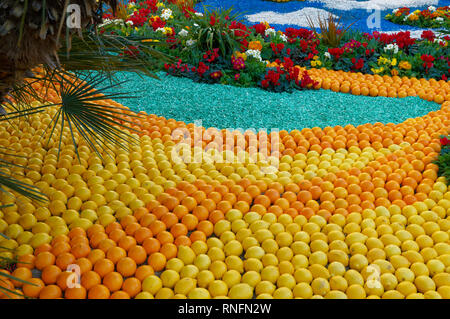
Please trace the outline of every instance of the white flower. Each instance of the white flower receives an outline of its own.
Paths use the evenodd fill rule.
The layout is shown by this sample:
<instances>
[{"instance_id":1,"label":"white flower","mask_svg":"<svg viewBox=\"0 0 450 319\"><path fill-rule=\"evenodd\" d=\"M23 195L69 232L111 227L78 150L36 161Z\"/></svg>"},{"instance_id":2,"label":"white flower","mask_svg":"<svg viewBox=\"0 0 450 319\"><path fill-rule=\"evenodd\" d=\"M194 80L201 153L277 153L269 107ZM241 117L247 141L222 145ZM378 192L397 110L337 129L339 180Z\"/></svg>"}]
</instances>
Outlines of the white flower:
<instances>
[{"instance_id":1,"label":"white flower","mask_svg":"<svg viewBox=\"0 0 450 319\"><path fill-rule=\"evenodd\" d=\"M252 57L260 61L262 61L261 54L262 53L258 50L248 50L244 53L249 57Z\"/></svg>"},{"instance_id":2,"label":"white flower","mask_svg":"<svg viewBox=\"0 0 450 319\"><path fill-rule=\"evenodd\" d=\"M167 8L168 9L164 9L161 14L161 19L166 20L168 20L172 15L172 10Z\"/></svg>"},{"instance_id":3,"label":"white flower","mask_svg":"<svg viewBox=\"0 0 450 319\"><path fill-rule=\"evenodd\" d=\"M384 52L389 51L393 51L394 54L398 53L399 48L397 44L393 43L395 44L389 44L385 47L384 48Z\"/></svg>"},{"instance_id":4,"label":"white flower","mask_svg":"<svg viewBox=\"0 0 450 319\"><path fill-rule=\"evenodd\" d=\"M133 21L129 20L130 21L126 21L126 24L132 26L133 25Z\"/></svg>"},{"instance_id":5,"label":"white flower","mask_svg":"<svg viewBox=\"0 0 450 319\"><path fill-rule=\"evenodd\" d=\"M331 54L329 52L325 52L324 55L326 58L331 59Z\"/></svg>"},{"instance_id":6,"label":"white flower","mask_svg":"<svg viewBox=\"0 0 450 319\"><path fill-rule=\"evenodd\" d=\"M199 27L199 25L195 23L193 24L195 27Z\"/></svg>"},{"instance_id":7,"label":"white flower","mask_svg":"<svg viewBox=\"0 0 450 319\"><path fill-rule=\"evenodd\" d=\"M166 32L165 28L160 27L155 30L157 32L161 32L165 34Z\"/></svg>"},{"instance_id":8,"label":"white flower","mask_svg":"<svg viewBox=\"0 0 450 319\"><path fill-rule=\"evenodd\" d=\"M396 14L399 10L400 9L395 9L391 12L394 14Z\"/></svg>"},{"instance_id":9,"label":"white flower","mask_svg":"<svg viewBox=\"0 0 450 319\"><path fill-rule=\"evenodd\" d=\"M428 9L431 13L432 12L436 11L436 7L432 6L429 6Z\"/></svg>"},{"instance_id":10,"label":"white flower","mask_svg":"<svg viewBox=\"0 0 450 319\"><path fill-rule=\"evenodd\" d=\"M265 36L271 36L276 34L276 33L275 29L271 28L269 28L265 30Z\"/></svg>"},{"instance_id":11,"label":"white flower","mask_svg":"<svg viewBox=\"0 0 450 319\"><path fill-rule=\"evenodd\" d=\"M196 40L195 40L190 39L186 41L186 45L189 46L193 46L195 44Z\"/></svg>"},{"instance_id":12,"label":"white flower","mask_svg":"<svg viewBox=\"0 0 450 319\"><path fill-rule=\"evenodd\" d=\"M203 15L203 13L199 12L195 12L195 16L196 15L200 17L204 16Z\"/></svg>"},{"instance_id":13,"label":"white flower","mask_svg":"<svg viewBox=\"0 0 450 319\"><path fill-rule=\"evenodd\" d=\"M437 17L435 20L438 22L444 22L444 19L441 17Z\"/></svg>"},{"instance_id":14,"label":"white flower","mask_svg":"<svg viewBox=\"0 0 450 319\"><path fill-rule=\"evenodd\" d=\"M280 34L280 37L282 41L287 42L288 39L286 35L284 34Z\"/></svg>"},{"instance_id":15,"label":"white flower","mask_svg":"<svg viewBox=\"0 0 450 319\"><path fill-rule=\"evenodd\" d=\"M187 30L183 29L177 34L182 37L183 37L187 36L189 32Z\"/></svg>"},{"instance_id":16,"label":"white flower","mask_svg":"<svg viewBox=\"0 0 450 319\"><path fill-rule=\"evenodd\" d=\"M98 27L102 27L112 24L118 24L123 23L123 20L121 19L111 19L113 20L107 19L103 19L103 23L98 26Z\"/></svg>"}]
</instances>

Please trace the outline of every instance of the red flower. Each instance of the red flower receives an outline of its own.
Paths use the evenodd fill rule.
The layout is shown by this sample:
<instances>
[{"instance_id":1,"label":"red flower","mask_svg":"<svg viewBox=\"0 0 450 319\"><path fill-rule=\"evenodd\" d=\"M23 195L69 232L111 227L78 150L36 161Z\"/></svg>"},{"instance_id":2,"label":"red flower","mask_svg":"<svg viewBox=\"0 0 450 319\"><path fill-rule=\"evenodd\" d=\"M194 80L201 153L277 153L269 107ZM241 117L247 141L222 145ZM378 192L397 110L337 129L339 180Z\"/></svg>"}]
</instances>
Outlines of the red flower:
<instances>
[{"instance_id":1,"label":"red flower","mask_svg":"<svg viewBox=\"0 0 450 319\"><path fill-rule=\"evenodd\" d=\"M446 138L448 137L443 137L440 139L440 141L443 147L444 146L450 145L450 139Z\"/></svg>"},{"instance_id":2,"label":"red flower","mask_svg":"<svg viewBox=\"0 0 450 319\"><path fill-rule=\"evenodd\" d=\"M263 35L265 34L266 26L265 24L261 23L260 24L256 24L251 27L254 28L256 32L257 33Z\"/></svg>"},{"instance_id":3,"label":"red flower","mask_svg":"<svg viewBox=\"0 0 450 319\"><path fill-rule=\"evenodd\" d=\"M421 37L422 39L426 39L431 42L433 42L435 38L435 35L433 31L429 30L426 30L422 32Z\"/></svg>"},{"instance_id":4,"label":"red flower","mask_svg":"<svg viewBox=\"0 0 450 319\"><path fill-rule=\"evenodd\" d=\"M211 15L210 18L210 25L213 26L216 24L216 19L214 15Z\"/></svg>"},{"instance_id":5,"label":"red flower","mask_svg":"<svg viewBox=\"0 0 450 319\"><path fill-rule=\"evenodd\" d=\"M220 71L214 71L216 72L212 72L210 75L211 78L216 79L220 79L221 76L222 78L223 73Z\"/></svg>"}]
</instances>

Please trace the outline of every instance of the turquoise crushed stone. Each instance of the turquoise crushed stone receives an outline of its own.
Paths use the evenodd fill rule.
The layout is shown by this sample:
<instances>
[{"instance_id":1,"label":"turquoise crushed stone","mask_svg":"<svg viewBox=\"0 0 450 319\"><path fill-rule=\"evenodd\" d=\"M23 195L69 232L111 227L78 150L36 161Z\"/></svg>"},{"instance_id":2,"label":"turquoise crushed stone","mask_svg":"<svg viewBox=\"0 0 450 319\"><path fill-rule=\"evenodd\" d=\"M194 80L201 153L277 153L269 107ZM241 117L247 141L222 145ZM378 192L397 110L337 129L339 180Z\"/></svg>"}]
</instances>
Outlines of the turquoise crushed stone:
<instances>
[{"instance_id":1,"label":"turquoise crushed stone","mask_svg":"<svg viewBox=\"0 0 450 319\"><path fill-rule=\"evenodd\" d=\"M141 77L133 73L117 73L119 81L126 81L111 91L116 92L128 92L137 97L117 100L122 104L137 112L141 111L190 123L198 120L202 121L201 126L208 127L240 129L267 130L288 130L317 127L355 125L378 122L385 123L401 123L407 119L423 116L432 111L440 110L440 104L423 100L417 97L397 98L357 96L349 94L338 93L328 90L314 90L296 91L292 93L276 93L268 92L258 88L242 88L225 85L196 83L189 79L170 76L162 72L158 72L159 80L149 77Z\"/></svg>"}]
</instances>

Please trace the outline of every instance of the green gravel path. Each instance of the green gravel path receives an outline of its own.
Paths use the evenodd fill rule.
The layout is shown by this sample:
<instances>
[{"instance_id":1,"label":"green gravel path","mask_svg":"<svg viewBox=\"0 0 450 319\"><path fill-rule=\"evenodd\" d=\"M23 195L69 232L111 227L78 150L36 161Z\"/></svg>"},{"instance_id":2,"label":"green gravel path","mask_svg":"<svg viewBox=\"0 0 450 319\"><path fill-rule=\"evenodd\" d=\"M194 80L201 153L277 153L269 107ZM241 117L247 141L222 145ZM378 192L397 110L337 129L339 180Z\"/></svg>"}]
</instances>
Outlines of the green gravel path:
<instances>
[{"instance_id":1,"label":"green gravel path","mask_svg":"<svg viewBox=\"0 0 450 319\"><path fill-rule=\"evenodd\" d=\"M117 74L120 80L126 80L118 90L130 92L139 98L118 100L135 111L145 111L150 114L154 114L190 123L200 119L204 127L256 129L281 129L290 130L316 126L321 127L352 124L356 125L379 122L386 123L400 123L407 119L422 116L432 111L440 109L440 105L414 97L399 99L395 98L355 96L350 94L336 93L329 90L318 90L296 91L292 93L271 93L258 88L241 88L216 84L215 85L196 83L188 79L169 76L159 72L160 80L147 77L142 78L132 73Z\"/></svg>"}]
</instances>

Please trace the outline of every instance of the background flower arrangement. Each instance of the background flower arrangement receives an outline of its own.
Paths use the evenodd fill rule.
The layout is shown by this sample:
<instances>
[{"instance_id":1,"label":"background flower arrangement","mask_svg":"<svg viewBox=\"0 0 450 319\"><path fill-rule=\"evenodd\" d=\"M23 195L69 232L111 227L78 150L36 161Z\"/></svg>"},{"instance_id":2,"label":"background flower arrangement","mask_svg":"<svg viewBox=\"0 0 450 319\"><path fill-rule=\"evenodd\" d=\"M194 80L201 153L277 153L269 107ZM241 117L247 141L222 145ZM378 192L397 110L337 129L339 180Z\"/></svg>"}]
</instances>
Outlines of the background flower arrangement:
<instances>
[{"instance_id":1,"label":"background flower arrangement","mask_svg":"<svg viewBox=\"0 0 450 319\"><path fill-rule=\"evenodd\" d=\"M386 19L397 24L403 24L425 28L449 29L450 25L450 6L440 7L436 8L436 7L431 6L424 10L418 10L412 11L409 7L404 7L396 9L395 8L391 14L386 15Z\"/></svg>"},{"instance_id":2,"label":"background flower arrangement","mask_svg":"<svg viewBox=\"0 0 450 319\"><path fill-rule=\"evenodd\" d=\"M204 13L196 12L191 4L179 3L174 0L143 0L129 2L126 6L127 13L120 18L107 15L100 32L118 33L128 36L139 35L153 38L163 52L175 57L176 63L156 66L159 70L164 69L173 75L187 77L199 82L229 84L239 86L255 86L279 92L315 87L305 72L305 83L295 81L292 76L302 77L303 73L295 70L293 66L324 68L349 72L395 76L403 76L441 80L447 80L450 75L450 62L449 35L441 38L431 31L425 31L420 39L413 39L408 31L394 34L386 34L375 32L371 34L348 30L339 25L339 20L328 21L328 31L335 30L324 39L316 30L287 28L285 32L277 31L264 22L250 26L244 24L229 10L211 11L205 8ZM320 26L322 32L327 27L326 23ZM139 54L138 48L133 48L133 54ZM442 12L441 7L433 12ZM331 29L329 23L334 23Z\"/></svg>"}]
</instances>

